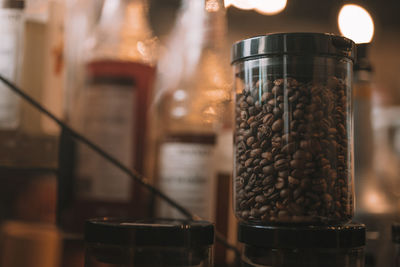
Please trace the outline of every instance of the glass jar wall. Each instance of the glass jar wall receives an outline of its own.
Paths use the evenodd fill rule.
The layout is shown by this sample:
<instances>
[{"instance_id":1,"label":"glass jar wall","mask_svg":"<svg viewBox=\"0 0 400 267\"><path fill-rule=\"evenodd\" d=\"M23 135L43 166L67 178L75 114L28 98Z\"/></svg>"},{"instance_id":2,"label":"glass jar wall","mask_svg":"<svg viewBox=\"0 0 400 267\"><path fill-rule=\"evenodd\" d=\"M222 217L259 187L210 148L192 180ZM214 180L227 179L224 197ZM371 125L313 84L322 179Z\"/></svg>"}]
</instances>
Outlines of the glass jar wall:
<instances>
[{"instance_id":1,"label":"glass jar wall","mask_svg":"<svg viewBox=\"0 0 400 267\"><path fill-rule=\"evenodd\" d=\"M233 48L233 64L235 76L235 141L234 200L236 216L242 221L264 224L277 223L337 224L349 222L353 215L353 187L351 99L351 85L354 50L354 43L349 39L326 34L302 33L286 33L262 36L249 39L236 43Z\"/></svg>"}]
</instances>

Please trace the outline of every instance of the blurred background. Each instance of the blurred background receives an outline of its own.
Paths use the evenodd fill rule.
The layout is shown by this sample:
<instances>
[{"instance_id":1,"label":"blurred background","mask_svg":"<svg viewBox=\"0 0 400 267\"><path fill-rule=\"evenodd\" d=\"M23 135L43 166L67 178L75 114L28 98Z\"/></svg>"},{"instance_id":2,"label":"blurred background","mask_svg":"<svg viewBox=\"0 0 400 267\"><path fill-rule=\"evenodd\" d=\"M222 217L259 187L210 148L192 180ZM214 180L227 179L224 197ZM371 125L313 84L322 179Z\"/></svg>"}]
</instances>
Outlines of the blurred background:
<instances>
[{"instance_id":1,"label":"blurred background","mask_svg":"<svg viewBox=\"0 0 400 267\"><path fill-rule=\"evenodd\" d=\"M234 42L253 36L281 32L320 32L346 36L361 44L354 72L354 87L356 220L367 225L366 266L389 267L395 254L390 229L400 213L400 17L400 2L395 0L374 1L262 0L162 0L30 0L21 1L0 0L0 31L4 36L0 42L0 74L12 80L52 112L128 166L146 175L152 183L199 215L217 223L217 228L232 244L236 245L236 224L231 203L232 139L232 123L231 94L233 77L230 64L230 49ZM2 225L0 267L35 266L48 267L69 266L84 266L83 221L89 217L108 216L129 216L139 218L157 216L179 217L179 215L85 147L77 143L71 136L27 103L16 99L2 83L0 105L0 221ZM216 266L235 266L235 256L221 245L216 245ZM172 178L180 176L206 180L203 187L191 184L183 185ZM355 9L339 16L344 5L357 5ZM103 88L100 93L93 88Z\"/></svg>"}]
</instances>

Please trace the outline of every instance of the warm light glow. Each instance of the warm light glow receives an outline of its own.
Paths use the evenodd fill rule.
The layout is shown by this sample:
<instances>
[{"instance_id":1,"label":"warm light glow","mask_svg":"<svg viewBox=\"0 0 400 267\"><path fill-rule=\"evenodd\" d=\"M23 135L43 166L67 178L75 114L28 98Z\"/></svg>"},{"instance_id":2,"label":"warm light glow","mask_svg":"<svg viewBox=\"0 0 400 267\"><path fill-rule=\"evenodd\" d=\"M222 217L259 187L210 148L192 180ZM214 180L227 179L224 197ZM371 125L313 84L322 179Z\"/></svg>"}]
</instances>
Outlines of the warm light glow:
<instances>
[{"instance_id":1,"label":"warm light glow","mask_svg":"<svg viewBox=\"0 0 400 267\"><path fill-rule=\"evenodd\" d=\"M285 9L287 2L287 0L253 0L254 5L254 9L258 12L262 14L269 15L274 15L278 13L279 13Z\"/></svg>"},{"instance_id":2,"label":"warm light glow","mask_svg":"<svg viewBox=\"0 0 400 267\"><path fill-rule=\"evenodd\" d=\"M389 209L385 197L379 192L372 188L366 190L366 194L364 195L364 199L361 201L364 201L364 204L368 211L372 213L383 213L388 211Z\"/></svg>"},{"instance_id":3,"label":"warm light glow","mask_svg":"<svg viewBox=\"0 0 400 267\"><path fill-rule=\"evenodd\" d=\"M278 13L285 9L287 2L287 0L225 0L225 7L234 6L237 8L245 10L249 10L253 9L258 12L265 15L273 15Z\"/></svg>"},{"instance_id":4,"label":"warm light glow","mask_svg":"<svg viewBox=\"0 0 400 267\"><path fill-rule=\"evenodd\" d=\"M371 42L374 32L374 25L373 20L369 13L365 9L360 6L352 4L348 4L343 6L339 13L338 18L338 23L340 31L344 36L352 40L356 43L367 43Z\"/></svg>"},{"instance_id":5,"label":"warm light glow","mask_svg":"<svg viewBox=\"0 0 400 267\"><path fill-rule=\"evenodd\" d=\"M230 0L230 4L240 9L247 10L253 9L254 7L253 2L255 1L251 0Z\"/></svg>"},{"instance_id":6,"label":"warm light glow","mask_svg":"<svg viewBox=\"0 0 400 267\"><path fill-rule=\"evenodd\" d=\"M225 0L224 3L225 8L227 8L231 6L233 1L234 0Z\"/></svg>"}]
</instances>

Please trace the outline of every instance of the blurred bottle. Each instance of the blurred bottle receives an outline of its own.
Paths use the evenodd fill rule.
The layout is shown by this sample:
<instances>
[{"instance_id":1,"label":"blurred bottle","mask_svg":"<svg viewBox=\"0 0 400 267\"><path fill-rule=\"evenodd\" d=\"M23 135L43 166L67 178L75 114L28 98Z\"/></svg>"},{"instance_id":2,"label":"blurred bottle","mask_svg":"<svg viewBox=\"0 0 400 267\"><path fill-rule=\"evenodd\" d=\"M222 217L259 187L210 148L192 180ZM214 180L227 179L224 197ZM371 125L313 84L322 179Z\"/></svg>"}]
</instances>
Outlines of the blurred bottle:
<instances>
[{"instance_id":1,"label":"blurred bottle","mask_svg":"<svg viewBox=\"0 0 400 267\"><path fill-rule=\"evenodd\" d=\"M373 116L372 111L372 94L375 89L372 77L373 75L373 69L368 57L368 52L369 44L359 44L357 48L357 62L354 68L354 124L355 176L356 200L356 211L354 220L366 224L367 228L367 239L365 267L380 266L390 266L394 246L391 242L391 223L396 220L397 205L398 201L390 191L388 184L391 179L388 175L382 175L377 168L377 162L385 161L377 155L382 152L382 143L378 141L379 137L373 126L383 118Z\"/></svg>"},{"instance_id":2,"label":"blurred bottle","mask_svg":"<svg viewBox=\"0 0 400 267\"><path fill-rule=\"evenodd\" d=\"M56 267L60 266L61 247L62 247L60 234L58 230L54 225L22 222L16 221L8 221L2 225L0 235L0 240L2 244L0 251L0 266L5 267Z\"/></svg>"},{"instance_id":3,"label":"blurred bottle","mask_svg":"<svg viewBox=\"0 0 400 267\"><path fill-rule=\"evenodd\" d=\"M24 0L0 0L0 33L1 37L0 48L0 74L11 81L19 84L22 59L23 37L23 16ZM14 130L19 124L20 118L19 101L18 96L8 89L5 84L1 82L0 85L0 129L5 130Z\"/></svg>"},{"instance_id":4,"label":"blurred bottle","mask_svg":"<svg viewBox=\"0 0 400 267\"><path fill-rule=\"evenodd\" d=\"M144 163L146 138L146 119L154 72L153 64L156 53L156 40L153 36L147 21L147 2L143 0L105 0L98 23L86 44L85 63L85 79L83 87L77 92L77 105L70 117L73 125L87 137L129 167L134 167L137 171L142 172ZM70 192L70 197L60 196L59 201L59 221L66 231L82 232L84 220L91 217L110 216L128 217L145 216L150 212L141 187L137 185L125 174L84 145L78 144L76 150L75 171L72 175L73 183L64 182L72 178L66 172L62 173L60 180L60 191L64 194ZM60 158L60 164L67 164L68 160L62 162ZM69 188L63 186L68 184Z\"/></svg>"},{"instance_id":5,"label":"blurred bottle","mask_svg":"<svg viewBox=\"0 0 400 267\"><path fill-rule=\"evenodd\" d=\"M167 47L168 51L164 56L159 64L156 91L155 105L157 110L156 123L158 131L157 162L156 174L158 186L161 190L189 210L205 219L215 220L217 179L215 165L219 165L221 159L215 158L217 145L222 124L222 118L226 115L226 111L230 106L230 89L228 81L229 64L222 55L225 48L225 12L223 1L219 0L193 1L189 0L183 0L180 12ZM182 217L179 213L164 203L158 202L156 207L157 215L163 217ZM221 183L228 186L224 193L228 198L230 172L224 171Z\"/></svg>"},{"instance_id":6,"label":"blurred bottle","mask_svg":"<svg viewBox=\"0 0 400 267\"><path fill-rule=\"evenodd\" d=\"M25 101L19 101L20 97L1 83L0 88L0 113L4 114L2 101L5 101L16 119L15 128L0 128L0 221L7 220L22 220L31 222L54 223L56 215L56 178L58 141L55 132L48 132L41 125L40 120L45 116ZM47 101L58 103L55 99L44 100L47 90L58 91L62 81L47 83L48 81L53 80L51 64L54 58L52 50L54 43L54 35L62 36L62 20L56 0L52 1L17 1L0 1L0 10L1 16L0 29L4 36L0 42L0 73L20 85L24 91L47 107ZM4 5L9 5L7 9L3 9Z\"/></svg>"},{"instance_id":7,"label":"blurred bottle","mask_svg":"<svg viewBox=\"0 0 400 267\"><path fill-rule=\"evenodd\" d=\"M31 96L38 101L59 118L64 118L64 72L64 33L65 5L64 0L26 0L25 17L24 45L23 50L24 57L21 69L21 87ZM21 131L30 135L41 135L45 134L55 136L59 135L60 129L56 124L25 101L21 101L21 120L20 127Z\"/></svg>"}]
</instances>

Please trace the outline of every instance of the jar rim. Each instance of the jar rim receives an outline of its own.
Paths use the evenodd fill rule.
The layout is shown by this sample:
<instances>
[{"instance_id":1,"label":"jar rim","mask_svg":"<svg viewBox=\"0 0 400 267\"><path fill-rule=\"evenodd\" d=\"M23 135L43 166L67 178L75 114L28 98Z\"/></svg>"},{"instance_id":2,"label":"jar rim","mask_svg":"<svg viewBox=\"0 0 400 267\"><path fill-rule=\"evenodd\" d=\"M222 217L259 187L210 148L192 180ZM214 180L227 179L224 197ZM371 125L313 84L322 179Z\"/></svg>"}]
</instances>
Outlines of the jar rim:
<instances>
[{"instance_id":1,"label":"jar rim","mask_svg":"<svg viewBox=\"0 0 400 267\"><path fill-rule=\"evenodd\" d=\"M85 241L91 243L97 243L117 245L128 246L158 246L191 247L208 246L213 244L214 240L214 227L212 223L205 221L196 221L172 219L155 219L139 220L112 218L95 218L85 222Z\"/></svg>"}]
</instances>

